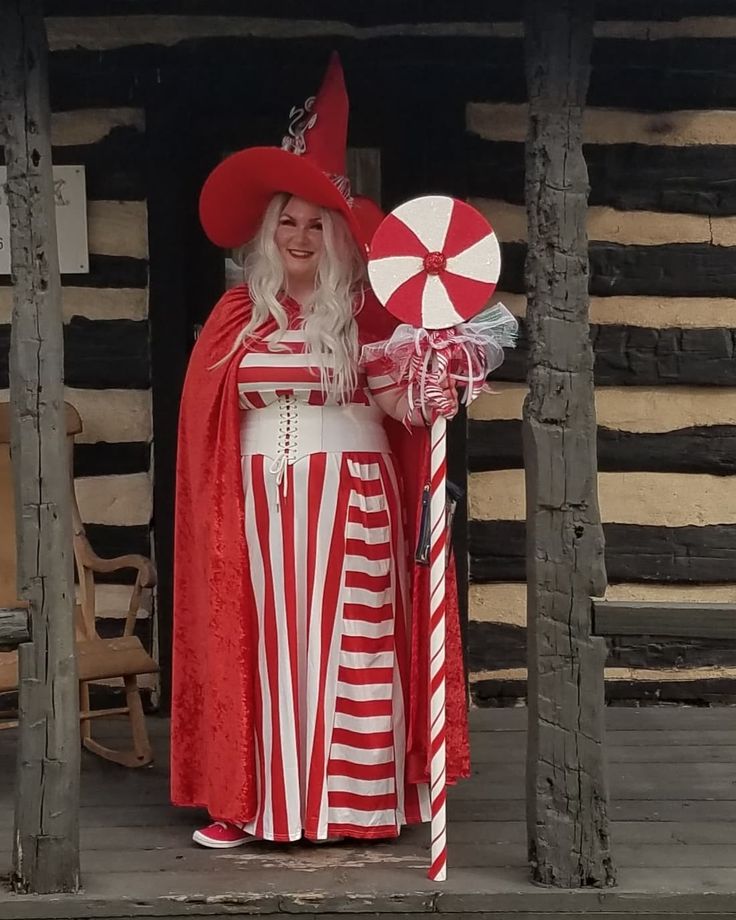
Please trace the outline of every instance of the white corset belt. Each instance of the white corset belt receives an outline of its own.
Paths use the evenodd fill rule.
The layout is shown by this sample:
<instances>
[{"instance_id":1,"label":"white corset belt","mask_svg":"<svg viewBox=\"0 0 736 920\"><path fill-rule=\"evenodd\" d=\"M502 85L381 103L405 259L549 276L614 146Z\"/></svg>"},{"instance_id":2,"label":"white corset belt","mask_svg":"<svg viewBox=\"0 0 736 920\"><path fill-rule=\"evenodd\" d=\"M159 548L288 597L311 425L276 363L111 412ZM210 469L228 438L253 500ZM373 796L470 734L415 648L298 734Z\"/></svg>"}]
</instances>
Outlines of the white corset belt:
<instances>
[{"instance_id":1,"label":"white corset belt","mask_svg":"<svg viewBox=\"0 0 736 920\"><path fill-rule=\"evenodd\" d=\"M352 404L345 406L332 405L320 406L310 405L290 395L280 397L267 407L244 411L242 416L240 435L241 456L264 455L273 461L268 470L276 476L279 485L285 482L286 467L311 454L320 453L364 452L389 453L390 447L381 420L381 411L375 406Z\"/></svg>"}]
</instances>

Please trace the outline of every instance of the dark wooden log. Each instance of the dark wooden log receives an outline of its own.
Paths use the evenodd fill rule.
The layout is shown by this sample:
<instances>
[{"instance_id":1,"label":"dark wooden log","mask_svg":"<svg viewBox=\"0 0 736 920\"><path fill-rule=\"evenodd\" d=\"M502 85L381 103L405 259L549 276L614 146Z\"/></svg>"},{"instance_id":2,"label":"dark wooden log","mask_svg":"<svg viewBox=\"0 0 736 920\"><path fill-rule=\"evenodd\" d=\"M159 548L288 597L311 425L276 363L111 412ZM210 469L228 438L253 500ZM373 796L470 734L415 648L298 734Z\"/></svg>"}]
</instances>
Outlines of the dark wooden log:
<instances>
[{"instance_id":1,"label":"dark wooden log","mask_svg":"<svg viewBox=\"0 0 736 920\"><path fill-rule=\"evenodd\" d=\"M489 140L468 132L465 139L466 151L466 172L469 194L473 197L483 197L518 204L524 204L524 144L515 142Z\"/></svg>"},{"instance_id":2,"label":"dark wooden log","mask_svg":"<svg viewBox=\"0 0 736 920\"><path fill-rule=\"evenodd\" d=\"M76 476L83 477L110 475L123 475L149 471L151 466L151 444L146 442L97 442L93 444L75 443L74 454L74 468Z\"/></svg>"},{"instance_id":3,"label":"dark wooden log","mask_svg":"<svg viewBox=\"0 0 736 920\"><path fill-rule=\"evenodd\" d=\"M625 359L631 368L630 374L625 377L627 385L646 386L678 381L688 385L736 386L735 360L736 354L736 331L726 328L682 329L678 328L656 329L627 326L598 326L594 331L594 349L596 353L596 381L603 385L613 385L612 380L622 380L622 363Z\"/></svg>"},{"instance_id":4,"label":"dark wooden log","mask_svg":"<svg viewBox=\"0 0 736 920\"><path fill-rule=\"evenodd\" d=\"M17 607L19 608L0 608L0 650L12 650L22 643L30 641L30 620L27 608Z\"/></svg>"},{"instance_id":5,"label":"dark wooden log","mask_svg":"<svg viewBox=\"0 0 736 920\"><path fill-rule=\"evenodd\" d=\"M64 275L61 283L65 286L101 288L145 288L148 283L148 264L147 260L124 256L101 255L92 253L89 258L89 273L83 274ZM9 286L11 282L9 276L0 276L0 286Z\"/></svg>"},{"instance_id":6,"label":"dark wooden log","mask_svg":"<svg viewBox=\"0 0 736 920\"><path fill-rule=\"evenodd\" d=\"M509 469L523 469L522 424L520 419L475 420L471 418L468 423L467 443L469 472L476 472Z\"/></svg>"},{"instance_id":7,"label":"dark wooden log","mask_svg":"<svg viewBox=\"0 0 736 920\"><path fill-rule=\"evenodd\" d=\"M602 324L589 327L595 356L594 381L598 386L654 386L667 385L736 386L736 332L729 328L655 328L614 324ZM517 349L509 350L503 365L494 375L494 379L502 381L523 382L527 377L529 343L525 324L522 320L522 330Z\"/></svg>"},{"instance_id":8,"label":"dark wooden log","mask_svg":"<svg viewBox=\"0 0 736 920\"><path fill-rule=\"evenodd\" d=\"M658 705L669 703L699 706L720 706L736 704L736 681L732 678L703 678L694 679L630 680L610 680L606 682L605 691L607 703ZM501 707L516 706L527 701L527 680L516 678L489 678L470 682L471 698L477 707Z\"/></svg>"},{"instance_id":9,"label":"dark wooden log","mask_svg":"<svg viewBox=\"0 0 736 920\"><path fill-rule=\"evenodd\" d=\"M687 584L712 584L733 582L736 565L736 525L718 525L670 527L648 525L608 523L604 525L606 569L611 582ZM523 521L469 521L470 574L472 583L525 580L525 526Z\"/></svg>"},{"instance_id":10,"label":"dark wooden log","mask_svg":"<svg viewBox=\"0 0 736 920\"><path fill-rule=\"evenodd\" d=\"M95 552L102 557L107 558L130 554L151 556L151 531L149 526L145 524L135 525L108 525L91 523L85 525L86 534ZM95 576L97 582L120 583L125 584L134 582L136 574L134 570L123 570L119 572L109 574L99 573Z\"/></svg>"},{"instance_id":11,"label":"dark wooden log","mask_svg":"<svg viewBox=\"0 0 736 920\"><path fill-rule=\"evenodd\" d=\"M375 98L391 97L400 101L413 86L427 86L431 92L440 87L444 101L450 93L467 100L525 101L521 38L493 38L483 34L387 35L379 33L358 39L331 33L328 25L320 35L276 39L230 36L224 20L220 37L183 41L173 47L163 47L142 36L139 44L116 49L59 51L52 55L52 101L54 110L89 107L142 105L162 73L167 73L194 103L209 93L213 107L238 108L250 103L250 113L260 102L247 91L253 80L266 77L275 110L287 111L291 103L281 85L291 81L291 87L314 83L331 49L338 47L348 70L351 98L362 121L364 107L376 110L372 120L380 121L382 108L374 105ZM732 65L736 42L731 36L722 39L685 37L653 41L617 38L596 40L588 103L593 106L626 108L662 112L685 109L726 108L736 105L736 77ZM332 21L346 21L344 8ZM284 54L274 55L274 48L281 46ZM299 68L310 68L298 80ZM482 22L489 22L489 14L482 12ZM381 67L374 66L379 55Z\"/></svg>"},{"instance_id":12,"label":"dark wooden log","mask_svg":"<svg viewBox=\"0 0 736 920\"><path fill-rule=\"evenodd\" d=\"M93 320L76 315L64 327L65 384L72 387L102 389L111 388L134 389L148 389L150 382L149 325L147 321L139 321L127 319L103 320ZM0 388L7 385L7 346L10 336L10 326L0 325Z\"/></svg>"},{"instance_id":13,"label":"dark wooden log","mask_svg":"<svg viewBox=\"0 0 736 920\"><path fill-rule=\"evenodd\" d=\"M33 641L19 648L19 732L16 789L13 880L17 891L36 893L71 892L79 890L79 779L80 757L78 690L74 649L74 594L71 507L64 413L62 315L51 160L46 37L38 0L10 0L4 5L0 49L0 111L4 114L3 135L7 162L11 252L14 289L12 324L10 395L12 409L11 446L14 473L19 592L28 603L33 623Z\"/></svg>"},{"instance_id":14,"label":"dark wooden log","mask_svg":"<svg viewBox=\"0 0 736 920\"><path fill-rule=\"evenodd\" d=\"M470 582L479 584L502 581L524 581L526 577L526 527L524 521L470 520L468 525L470 568Z\"/></svg>"},{"instance_id":15,"label":"dark wooden log","mask_svg":"<svg viewBox=\"0 0 736 920\"><path fill-rule=\"evenodd\" d=\"M630 294L684 296L734 296L736 292L736 254L733 247L714 246L707 244L628 245L597 242L590 245L591 277L590 293L602 296Z\"/></svg>"},{"instance_id":16,"label":"dark wooden log","mask_svg":"<svg viewBox=\"0 0 736 920\"><path fill-rule=\"evenodd\" d=\"M685 36L658 41L644 41L640 39L598 39L595 44L594 63L588 100L590 105L629 108L659 112L704 108L726 108L736 104L736 74L733 67L734 39L730 37L715 39Z\"/></svg>"},{"instance_id":17,"label":"dark wooden log","mask_svg":"<svg viewBox=\"0 0 736 920\"><path fill-rule=\"evenodd\" d=\"M83 107L145 105L162 80L171 78L193 107L208 99L214 115L250 101L251 120L265 111L287 113L299 85L318 85L326 58L335 47L340 51L350 86L351 109L360 114L351 125L351 135L366 115L369 125L381 126L388 108L375 106L375 98L394 98L412 115L404 99L421 87L430 93L442 92L443 99L524 101L521 38L496 38L479 34L421 36L380 34L360 39L331 34L328 27L320 34L277 39L284 53L274 58L275 42L271 38L237 37L228 34L229 24L224 22L221 37L188 39L168 48L150 41L110 49L58 51L52 55L51 85L53 110ZM247 91L247 82L268 75L269 95L257 98ZM231 117L231 132L242 135L243 125L236 126ZM261 138L264 143L278 142L278 134ZM219 84L222 94L212 94ZM378 54L382 65L375 67ZM283 133L283 124L275 130Z\"/></svg>"},{"instance_id":18,"label":"dark wooden log","mask_svg":"<svg viewBox=\"0 0 736 920\"><path fill-rule=\"evenodd\" d=\"M92 145L67 145L53 148L54 163L72 165L83 163L85 167L85 179L88 200L145 200L145 186L143 170L145 141L145 134L134 126L123 125L113 128L103 139Z\"/></svg>"},{"instance_id":19,"label":"dark wooden log","mask_svg":"<svg viewBox=\"0 0 736 920\"><path fill-rule=\"evenodd\" d=\"M467 631L469 637L467 662L469 673L494 669L525 668L527 663L527 631L526 626L503 622L493 622L470 620Z\"/></svg>"},{"instance_id":20,"label":"dark wooden log","mask_svg":"<svg viewBox=\"0 0 736 920\"><path fill-rule=\"evenodd\" d=\"M623 210L643 210L728 216L736 214L736 178L733 173L734 148L726 145L701 145L690 147L661 147L642 144L613 144L609 145L586 145L584 149L591 185L590 204L608 206Z\"/></svg>"},{"instance_id":21,"label":"dark wooden log","mask_svg":"<svg viewBox=\"0 0 736 920\"><path fill-rule=\"evenodd\" d=\"M736 475L736 425L714 425L693 427L659 433L633 432L597 427L598 470L615 472L634 471L704 473L715 475ZM516 419L500 419L491 421L471 420L468 429L468 446L469 468L471 472L523 468L521 421Z\"/></svg>"},{"instance_id":22,"label":"dark wooden log","mask_svg":"<svg viewBox=\"0 0 736 920\"><path fill-rule=\"evenodd\" d=\"M498 284L499 290L522 294L526 293L527 289L525 275L525 269L527 253L527 247L525 243L519 242L501 242L501 249L502 256L501 265L501 271Z\"/></svg>"},{"instance_id":23,"label":"dark wooden log","mask_svg":"<svg viewBox=\"0 0 736 920\"><path fill-rule=\"evenodd\" d=\"M528 615L529 641L529 723L527 757L527 831L533 878L539 883L571 888L612 886L616 878L609 846L608 797L604 758L603 683L605 643L590 633L590 596L605 592L604 546L596 488L595 418L591 349L588 328L587 173L582 151L582 117L588 84L594 17L592 0L528 0L525 11L526 65L530 117L526 156L526 196L529 236L527 267L530 354L529 393L523 410L523 437L526 473Z\"/></svg>"},{"instance_id":24,"label":"dark wooden log","mask_svg":"<svg viewBox=\"0 0 736 920\"><path fill-rule=\"evenodd\" d=\"M676 21L685 17L702 16L729 15L733 13L732 0L598 0L596 7L596 19L601 20L635 20Z\"/></svg>"},{"instance_id":25,"label":"dark wooden log","mask_svg":"<svg viewBox=\"0 0 736 920\"><path fill-rule=\"evenodd\" d=\"M120 617L98 617L96 620L96 626L98 634L103 638L116 638L120 636L122 631L122 623ZM151 617L137 619L134 628L134 635L140 638L145 649L150 649L154 640L153 634L153 626ZM125 690L121 686L119 690Z\"/></svg>"},{"instance_id":26,"label":"dark wooden log","mask_svg":"<svg viewBox=\"0 0 736 920\"><path fill-rule=\"evenodd\" d=\"M702 678L692 679L651 681L647 680L622 680L608 681L606 687L606 700L611 703L630 703L659 705L664 704L684 704L700 706L722 706L736 704L736 679L725 677Z\"/></svg>"},{"instance_id":27,"label":"dark wooden log","mask_svg":"<svg viewBox=\"0 0 736 920\"><path fill-rule=\"evenodd\" d=\"M641 581L683 583L727 583L732 581L736 554L736 526L719 524L700 526L667 527L610 523L605 526L606 542L612 547L611 577L619 581Z\"/></svg>"},{"instance_id":28,"label":"dark wooden log","mask_svg":"<svg viewBox=\"0 0 736 920\"><path fill-rule=\"evenodd\" d=\"M65 381L68 386L78 387L147 389L150 385L149 325L147 321L138 321L127 319L105 320L92 320L76 315L65 327Z\"/></svg>"},{"instance_id":29,"label":"dark wooden log","mask_svg":"<svg viewBox=\"0 0 736 920\"><path fill-rule=\"evenodd\" d=\"M527 680L518 678L488 678L470 682L470 693L473 703L478 707L496 707L500 708L520 705L518 703L527 703Z\"/></svg>"},{"instance_id":30,"label":"dark wooden log","mask_svg":"<svg viewBox=\"0 0 736 920\"><path fill-rule=\"evenodd\" d=\"M65 145L51 148L54 165L73 165L84 164L87 200L145 200L145 187L142 166L144 153L145 135L136 126L121 125L113 128L105 137L93 144ZM4 152L0 147L0 164L4 164Z\"/></svg>"},{"instance_id":31,"label":"dark wooden log","mask_svg":"<svg viewBox=\"0 0 736 920\"><path fill-rule=\"evenodd\" d=\"M307 10L300 0L281 0L277 5L270 0L250 0L247 10L248 15L276 20L302 19L338 21L360 27L417 21L424 22L519 21L519 10L509 6L506 0L456 0L451 6L437 0L407 0L398 8L393 0L375 0L370 4L347 5L341 0L318 0ZM236 0L211 0L204 7L201 0L157 0L157 12L173 14L226 14L243 15L243 6ZM87 15L113 15L121 13L114 0L103 2L98 0L52 0L48 5L50 15L70 16ZM145 0L126 0L125 11L130 14L151 12ZM714 0L703 0L713 4Z\"/></svg>"},{"instance_id":32,"label":"dark wooden log","mask_svg":"<svg viewBox=\"0 0 736 920\"><path fill-rule=\"evenodd\" d=\"M736 639L736 605L721 603L686 603L601 601L593 599L593 622L595 635L612 637L625 636L662 636L704 638L730 640Z\"/></svg>"},{"instance_id":33,"label":"dark wooden log","mask_svg":"<svg viewBox=\"0 0 736 920\"><path fill-rule=\"evenodd\" d=\"M326 19L364 26L420 21L427 23L487 21L519 21L520 9L504 0L457 0L452 4L437 0L406 0L398 8L394 0L375 0L371 4L345 5L344 0L319 0L305 9L302 0L281 0L277 6L270 0L250 0L247 10L250 16L277 19ZM728 15L733 12L732 0L598 0L595 17L602 20L677 20L687 16ZM202 0L158 0L156 7L158 14L228 14L243 15L241 0L211 0L203 7ZM49 0L45 6L48 16L120 15L118 0ZM147 0L126 0L125 11L130 14L151 12Z\"/></svg>"},{"instance_id":34,"label":"dark wooden log","mask_svg":"<svg viewBox=\"0 0 736 920\"><path fill-rule=\"evenodd\" d=\"M635 636L606 637L609 653L606 664L611 667L623 667L633 669L659 670L657 669L681 670L685 677L688 670L703 669L710 671L714 668L733 669L736 665L736 644L729 640L704 638L675 637L643 634Z\"/></svg>"},{"instance_id":35,"label":"dark wooden log","mask_svg":"<svg viewBox=\"0 0 736 920\"><path fill-rule=\"evenodd\" d=\"M734 147L725 145L660 146L632 144L585 144L584 151L591 185L589 204L613 207L622 210L645 210L725 216L736 214L736 178L733 174ZM496 199L522 204L524 191L524 171L523 148L521 143L489 141L468 133L467 138L467 178L470 195Z\"/></svg>"},{"instance_id":36,"label":"dark wooden log","mask_svg":"<svg viewBox=\"0 0 736 920\"><path fill-rule=\"evenodd\" d=\"M590 293L599 296L627 295L690 296L713 296L732 297L736 295L736 247L713 246L706 243L654 245L626 245L604 242L592 242L589 247L590 271ZM524 268L526 245L520 242L502 243L503 266L499 282L499 289L515 293L525 293Z\"/></svg>"},{"instance_id":37,"label":"dark wooden log","mask_svg":"<svg viewBox=\"0 0 736 920\"><path fill-rule=\"evenodd\" d=\"M595 633L605 637L608 645L606 666L654 670L660 669L729 668L736 667L736 643L719 638L699 638L699 634L711 636L715 630L704 616L702 620L696 612L690 614L694 638L689 636L662 635L657 623L657 614L651 618L651 635L649 622L639 618L632 634L626 634L627 624L621 625L624 617L616 617L610 624L604 621L600 629L596 623ZM471 672L525 668L527 661L527 632L524 626L501 622L471 621L469 625L469 646L468 667ZM727 632L727 623L720 632Z\"/></svg>"},{"instance_id":38,"label":"dark wooden log","mask_svg":"<svg viewBox=\"0 0 736 920\"><path fill-rule=\"evenodd\" d=\"M162 73L170 74L185 95L211 95L213 105L238 109L250 103L249 112L260 102L247 91L253 80L264 78L279 93L283 69L291 81L300 67L316 68L290 85L312 84L331 49L338 46L347 65L352 101L360 112L373 86L370 106L378 112L386 108L373 105L375 98L404 98L406 90L437 78L444 99L452 92L467 100L524 101L521 38L492 38L485 35L427 34L420 36L387 36L380 32L356 40L325 27L322 35L280 39L230 36L224 19L221 37L183 41L174 47L163 47L142 36L139 44L118 49L62 51L52 54L52 103L55 110L101 106L143 105ZM736 76L732 69L735 39L700 39L684 36L679 39L649 41L638 39L599 39L595 43L589 105L644 109L656 112L679 109L724 108L736 105ZM421 12L409 15L414 22L432 21L422 6ZM330 21L343 23L350 14L344 6ZM451 20L462 21L454 4L448 5ZM476 14L485 24L493 17L485 10ZM279 97L274 97L274 108L289 111L283 108ZM126 3L125 12L132 14L135 6ZM272 21L282 12L274 10L269 16ZM313 10L313 19L326 18ZM519 9L512 11L512 19L518 19ZM279 45L284 53L273 54ZM304 9L296 18L305 19Z\"/></svg>"}]
</instances>

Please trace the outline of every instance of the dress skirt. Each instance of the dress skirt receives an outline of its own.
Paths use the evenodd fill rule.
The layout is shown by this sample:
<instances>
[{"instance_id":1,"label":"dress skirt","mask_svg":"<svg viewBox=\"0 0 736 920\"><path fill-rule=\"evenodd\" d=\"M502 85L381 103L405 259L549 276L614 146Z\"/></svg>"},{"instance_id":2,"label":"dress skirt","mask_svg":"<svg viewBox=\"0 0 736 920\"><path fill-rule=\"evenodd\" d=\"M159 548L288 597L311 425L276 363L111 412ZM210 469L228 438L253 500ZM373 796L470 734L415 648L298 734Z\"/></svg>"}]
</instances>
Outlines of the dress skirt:
<instances>
[{"instance_id":1,"label":"dress skirt","mask_svg":"<svg viewBox=\"0 0 736 920\"><path fill-rule=\"evenodd\" d=\"M409 642L407 563L398 479L390 453L313 453L287 465L275 476L271 458L259 454L242 456L246 538L257 613L258 655L254 706L257 761L257 813L244 829L261 839L279 841L333 837L384 838L397 836L403 824L429 819L428 788L404 783Z\"/></svg>"}]
</instances>

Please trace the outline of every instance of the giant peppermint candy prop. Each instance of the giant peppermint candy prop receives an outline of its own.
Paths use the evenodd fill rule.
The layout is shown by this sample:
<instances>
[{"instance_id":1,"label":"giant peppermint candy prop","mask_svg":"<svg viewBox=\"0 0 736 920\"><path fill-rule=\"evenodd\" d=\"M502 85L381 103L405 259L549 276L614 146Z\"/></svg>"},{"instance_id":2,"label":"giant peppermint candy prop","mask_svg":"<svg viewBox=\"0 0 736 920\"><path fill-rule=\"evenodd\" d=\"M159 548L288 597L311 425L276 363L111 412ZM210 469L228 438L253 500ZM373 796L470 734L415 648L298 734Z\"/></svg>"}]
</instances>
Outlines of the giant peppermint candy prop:
<instances>
[{"instance_id":1,"label":"giant peppermint candy prop","mask_svg":"<svg viewBox=\"0 0 736 920\"><path fill-rule=\"evenodd\" d=\"M426 329L440 329L457 325L477 314L489 300L498 282L501 264L499 242L490 224L476 209L461 201L445 196L426 196L410 200L398 207L385 218L374 235L370 250L369 277L376 296L394 316L406 323Z\"/></svg>"},{"instance_id":2,"label":"giant peppermint candy prop","mask_svg":"<svg viewBox=\"0 0 736 920\"><path fill-rule=\"evenodd\" d=\"M377 229L371 245L368 269L373 290L386 309L403 322L388 341L364 347L364 360L374 356L388 363L390 375L406 384L409 410L406 423L411 420L415 394L426 418L431 418L430 482L424 488L429 497L429 693L431 844L429 879L443 881L447 873L446 798L446 748L445 577L447 536L446 511L446 417L455 402L443 396L442 380L463 384L469 401L483 386L487 372L502 363L504 346L513 344L517 323L505 307L498 304L473 323L465 323L481 311L493 293L500 274L500 246L487 220L471 206L446 196L428 196L410 200L390 213ZM435 393L429 410L430 382Z\"/></svg>"}]
</instances>

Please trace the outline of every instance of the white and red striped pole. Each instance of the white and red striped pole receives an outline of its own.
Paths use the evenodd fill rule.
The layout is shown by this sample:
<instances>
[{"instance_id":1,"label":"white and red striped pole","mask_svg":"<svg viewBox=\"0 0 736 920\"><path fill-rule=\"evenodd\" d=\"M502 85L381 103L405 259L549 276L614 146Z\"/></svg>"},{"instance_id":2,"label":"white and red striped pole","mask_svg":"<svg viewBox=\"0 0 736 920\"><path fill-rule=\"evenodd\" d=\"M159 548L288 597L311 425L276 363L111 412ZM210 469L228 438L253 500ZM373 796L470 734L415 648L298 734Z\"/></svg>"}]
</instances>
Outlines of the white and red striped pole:
<instances>
[{"instance_id":1,"label":"white and red striped pole","mask_svg":"<svg viewBox=\"0 0 736 920\"><path fill-rule=\"evenodd\" d=\"M448 331L479 313L492 295L500 274L500 247L496 235L485 217L467 203L445 196L423 196L403 203L384 219L375 232L370 245L369 275L376 297L396 319L429 335L432 354L429 367L425 363L426 354L415 340L409 395L418 380L423 402L428 395L444 412L455 399L442 390L447 376L446 340L436 343L443 347L433 348L432 335L439 330ZM428 878L444 882L447 872L446 809L446 725L445 582L447 533L446 514L446 418L438 414L431 426L430 551L430 585L429 620L431 863ZM431 368L437 379L428 381L425 371Z\"/></svg>"},{"instance_id":2,"label":"white and red striped pole","mask_svg":"<svg viewBox=\"0 0 736 920\"><path fill-rule=\"evenodd\" d=\"M430 466L431 478L430 507L431 536L430 541L430 584L429 599L430 633L429 650L430 690L430 750L431 862L428 876L431 880L444 881L447 875L446 786L446 715L445 614L446 526L446 419L439 415L434 418L431 428L431 445Z\"/></svg>"}]
</instances>

